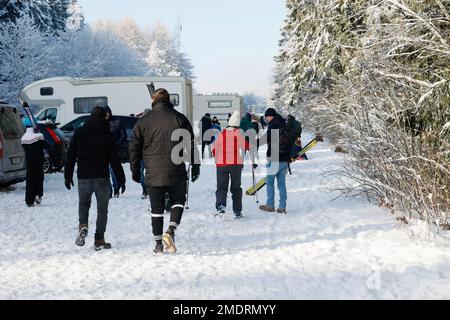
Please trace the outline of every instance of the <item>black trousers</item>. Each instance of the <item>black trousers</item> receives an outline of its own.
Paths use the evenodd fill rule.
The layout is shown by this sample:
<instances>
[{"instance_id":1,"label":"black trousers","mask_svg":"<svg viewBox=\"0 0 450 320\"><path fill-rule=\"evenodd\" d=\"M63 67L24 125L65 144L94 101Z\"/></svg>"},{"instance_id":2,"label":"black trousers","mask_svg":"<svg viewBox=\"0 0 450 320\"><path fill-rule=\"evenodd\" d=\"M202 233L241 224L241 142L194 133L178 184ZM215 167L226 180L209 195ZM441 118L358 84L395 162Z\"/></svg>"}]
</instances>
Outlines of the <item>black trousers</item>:
<instances>
[{"instance_id":1,"label":"black trousers","mask_svg":"<svg viewBox=\"0 0 450 320\"><path fill-rule=\"evenodd\" d=\"M79 221L80 225L89 225L89 212L91 205L92 195L95 194L97 202L97 218L95 240L104 240L104 236L106 229L108 218L108 208L111 190L110 179L79 179L78 182L79 204Z\"/></svg>"},{"instance_id":2,"label":"black trousers","mask_svg":"<svg viewBox=\"0 0 450 320\"><path fill-rule=\"evenodd\" d=\"M217 181L216 204L216 208L219 208L219 206L227 206L227 196L228 190L230 186L230 178L231 180L231 186L230 190L232 194L233 204L233 209L234 213L242 213L242 200L243 192L241 186L241 181L243 166L241 165L233 165L231 166L217 167Z\"/></svg>"},{"instance_id":3,"label":"black trousers","mask_svg":"<svg viewBox=\"0 0 450 320\"><path fill-rule=\"evenodd\" d=\"M43 197L43 192L44 174L42 165L27 166L26 185L26 190L25 201L27 205L34 205L36 197Z\"/></svg>"},{"instance_id":4,"label":"black trousers","mask_svg":"<svg viewBox=\"0 0 450 320\"><path fill-rule=\"evenodd\" d=\"M181 182L178 184L173 186L163 187L146 187L149 194L152 210L152 222L153 234L157 242L162 240L164 224L164 215L166 203L166 193L168 193L170 198L171 208L170 226L176 228L180 225L185 206L187 186L187 182Z\"/></svg>"}]
</instances>

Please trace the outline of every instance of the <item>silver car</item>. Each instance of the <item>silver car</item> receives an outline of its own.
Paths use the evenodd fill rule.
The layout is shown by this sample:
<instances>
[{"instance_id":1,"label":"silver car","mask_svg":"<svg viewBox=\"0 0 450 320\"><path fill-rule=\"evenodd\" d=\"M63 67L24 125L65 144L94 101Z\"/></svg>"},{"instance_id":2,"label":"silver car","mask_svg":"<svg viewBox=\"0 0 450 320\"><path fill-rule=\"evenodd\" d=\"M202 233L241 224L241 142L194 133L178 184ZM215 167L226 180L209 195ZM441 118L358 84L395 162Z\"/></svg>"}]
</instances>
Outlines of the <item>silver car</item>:
<instances>
[{"instance_id":1,"label":"silver car","mask_svg":"<svg viewBox=\"0 0 450 320\"><path fill-rule=\"evenodd\" d=\"M24 133L24 128L21 122L19 112L17 108L8 104L0 103L0 186L6 186L26 180L25 157L25 153L21 143L21 138Z\"/></svg>"}]
</instances>

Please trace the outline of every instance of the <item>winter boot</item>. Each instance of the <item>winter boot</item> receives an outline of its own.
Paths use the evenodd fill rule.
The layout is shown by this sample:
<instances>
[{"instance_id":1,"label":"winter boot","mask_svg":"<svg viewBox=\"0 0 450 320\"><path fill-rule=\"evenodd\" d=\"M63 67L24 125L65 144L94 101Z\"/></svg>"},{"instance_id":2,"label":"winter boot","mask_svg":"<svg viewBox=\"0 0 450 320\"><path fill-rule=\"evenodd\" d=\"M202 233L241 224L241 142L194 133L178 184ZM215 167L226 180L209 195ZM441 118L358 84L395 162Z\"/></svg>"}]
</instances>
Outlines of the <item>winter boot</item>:
<instances>
[{"instance_id":1,"label":"winter boot","mask_svg":"<svg viewBox=\"0 0 450 320\"><path fill-rule=\"evenodd\" d=\"M241 212L235 212L235 218L233 219L238 220L243 218L243 216Z\"/></svg>"},{"instance_id":2,"label":"winter boot","mask_svg":"<svg viewBox=\"0 0 450 320\"><path fill-rule=\"evenodd\" d=\"M77 239L76 240L76 245L80 246L81 247L85 245L85 240L88 235L88 225L80 225L79 228L79 234Z\"/></svg>"},{"instance_id":3,"label":"winter boot","mask_svg":"<svg viewBox=\"0 0 450 320\"><path fill-rule=\"evenodd\" d=\"M35 201L36 205L41 205L42 203L42 197L36 196L36 197Z\"/></svg>"},{"instance_id":4,"label":"winter boot","mask_svg":"<svg viewBox=\"0 0 450 320\"><path fill-rule=\"evenodd\" d=\"M162 255L164 251L164 247L162 243L163 242L158 241L156 244L155 248L153 252L153 255L156 256Z\"/></svg>"},{"instance_id":5,"label":"winter boot","mask_svg":"<svg viewBox=\"0 0 450 320\"><path fill-rule=\"evenodd\" d=\"M265 205L262 205L258 208L261 210L267 212L271 212L271 213L275 212L275 209L269 206Z\"/></svg>"},{"instance_id":6,"label":"winter boot","mask_svg":"<svg viewBox=\"0 0 450 320\"><path fill-rule=\"evenodd\" d=\"M95 240L94 247L95 251L107 250L112 249L112 245L110 243L106 243L104 239L102 240Z\"/></svg>"},{"instance_id":7,"label":"winter boot","mask_svg":"<svg viewBox=\"0 0 450 320\"><path fill-rule=\"evenodd\" d=\"M117 198L115 199L119 198L120 194L119 189L114 189L114 198Z\"/></svg>"},{"instance_id":8,"label":"winter boot","mask_svg":"<svg viewBox=\"0 0 450 320\"><path fill-rule=\"evenodd\" d=\"M174 254L178 251L177 250L175 243L175 234L173 229L169 229L163 236L163 241L165 246L165 250L169 253Z\"/></svg>"},{"instance_id":9,"label":"winter boot","mask_svg":"<svg viewBox=\"0 0 450 320\"><path fill-rule=\"evenodd\" d=\"M227 208L223 205L219 205L217 208L217 213L214 215L217 217L221 216L226 213L225 209Z\"/></svg>"},{"instance_id":10,"label":"winter boot","mask_svg":"<svg viewBox=\"0 0 450 320\"><path fill-rule=\"evenodd\" d=\"M278 210L277 208L277 213L283 214L287 214L287 210L283 208L279 208Z\"/></svg>"}]
</instances>

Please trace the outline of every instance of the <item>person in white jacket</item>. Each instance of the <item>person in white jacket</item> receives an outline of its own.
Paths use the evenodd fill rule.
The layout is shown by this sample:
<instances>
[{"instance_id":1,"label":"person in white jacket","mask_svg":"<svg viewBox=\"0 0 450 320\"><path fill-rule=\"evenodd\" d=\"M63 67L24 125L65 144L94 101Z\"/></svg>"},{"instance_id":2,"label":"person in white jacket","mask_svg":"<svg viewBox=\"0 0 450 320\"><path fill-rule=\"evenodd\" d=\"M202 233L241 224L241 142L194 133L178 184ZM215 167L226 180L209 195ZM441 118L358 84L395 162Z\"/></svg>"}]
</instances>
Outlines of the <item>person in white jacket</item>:
<instances>
[{"instance_id":1,"label":"person in white jacket","mask_svg":"<svg viewBox=\"0 0 450 320\"><path fill-rule=\"evenodd\" d=\"M21 140L22 145L25 151L27 176L26 177L26 189L25 202L28 207L33 207L41 204L43 196L44 174L43 168L44 158L44 150L46 143L44 137L41 133L35 131L31 124L30 120L25 121L26 131Z\"/></svg>"}]
</instances>

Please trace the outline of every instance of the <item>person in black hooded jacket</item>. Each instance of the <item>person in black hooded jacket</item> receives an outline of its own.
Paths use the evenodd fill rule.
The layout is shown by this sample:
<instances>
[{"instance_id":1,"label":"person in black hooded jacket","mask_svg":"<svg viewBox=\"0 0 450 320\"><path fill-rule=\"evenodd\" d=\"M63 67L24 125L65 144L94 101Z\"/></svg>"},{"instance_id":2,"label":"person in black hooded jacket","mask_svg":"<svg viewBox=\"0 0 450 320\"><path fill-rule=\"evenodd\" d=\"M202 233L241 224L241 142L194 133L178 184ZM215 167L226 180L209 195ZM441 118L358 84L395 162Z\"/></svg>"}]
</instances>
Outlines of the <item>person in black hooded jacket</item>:
<instances>
[{"instance_id":1,"label":"person in black hooded jacket","mask_svg":"<svg viewBox=\"0 0 450 320\"><path fill-rule=\"evenodd\" d=\"M106 229L108 214L108 208L111 190L109 166L111 166L117 178L122 193L124 193L126 180L109 124L106 118L106 112L104 108L100 107L95 107L85 125L75 131L68 152L65 169L65 185L69 191L74 184L73 177L75 163L77 163L77 167L79 202L79 235L77 239L76 244L80 246L84 246L88 231L89 210L91 205L92 194L95 193L97 201L97 219L95 239L95 250L111 249L111 244L105 242L104 236Z\"/></svg>"},{"instance_id":2,"label":"person in black hooded jacket","mask_svg":"<svg viewBox=\"0 0 450 320\"><path fill-rule=\"evenodd\" d=\"M107 114L106 118L110 125L111 130L116 147L120 155L128 151L128 143L127 145L128 139L127 132L125 127L122 123L120 119L114 116L110 107L106 105L105 109ZM110 168L110 173L112 182L112 186L114 193L114 197L117 198L120 196L119 190L120 186L118 180L111 167Z\"/></svg>"},{"instance_id":3,"label":"person in black hooded jacket","mask_svg":"<svg viewBox=\"0 0 450 320\"><path fill-rule=\"evenodd\" d=\"M184 148L184 152L190 153L192 168L192 181L195 182L200 176L200 166L196 161L199 157L198 151L195 144L195 139L191 124L186 116L176 111L170 101L170 96L166 89L159 89L153 96L152 112L139 119L134 129L134 133L129 145L130 165L134 182L140 183L140 175L141 160L143 160L146 171L145 181L152 208L152 222L153 232L156 242L154 253L156 255L162 254L164 250L163 241L168 252L174 254L177 250L174 239L175 232L181 221L186 201L187 183L187 171L184 163L177 164L173 162L172 151L180 143L172 140L172 135L176 130L183 129L190 135L189 147ZM168 230L163 236L165 201L165 194L169 192L171 207L170 225Z\"/></svg>"}]
</instances>

